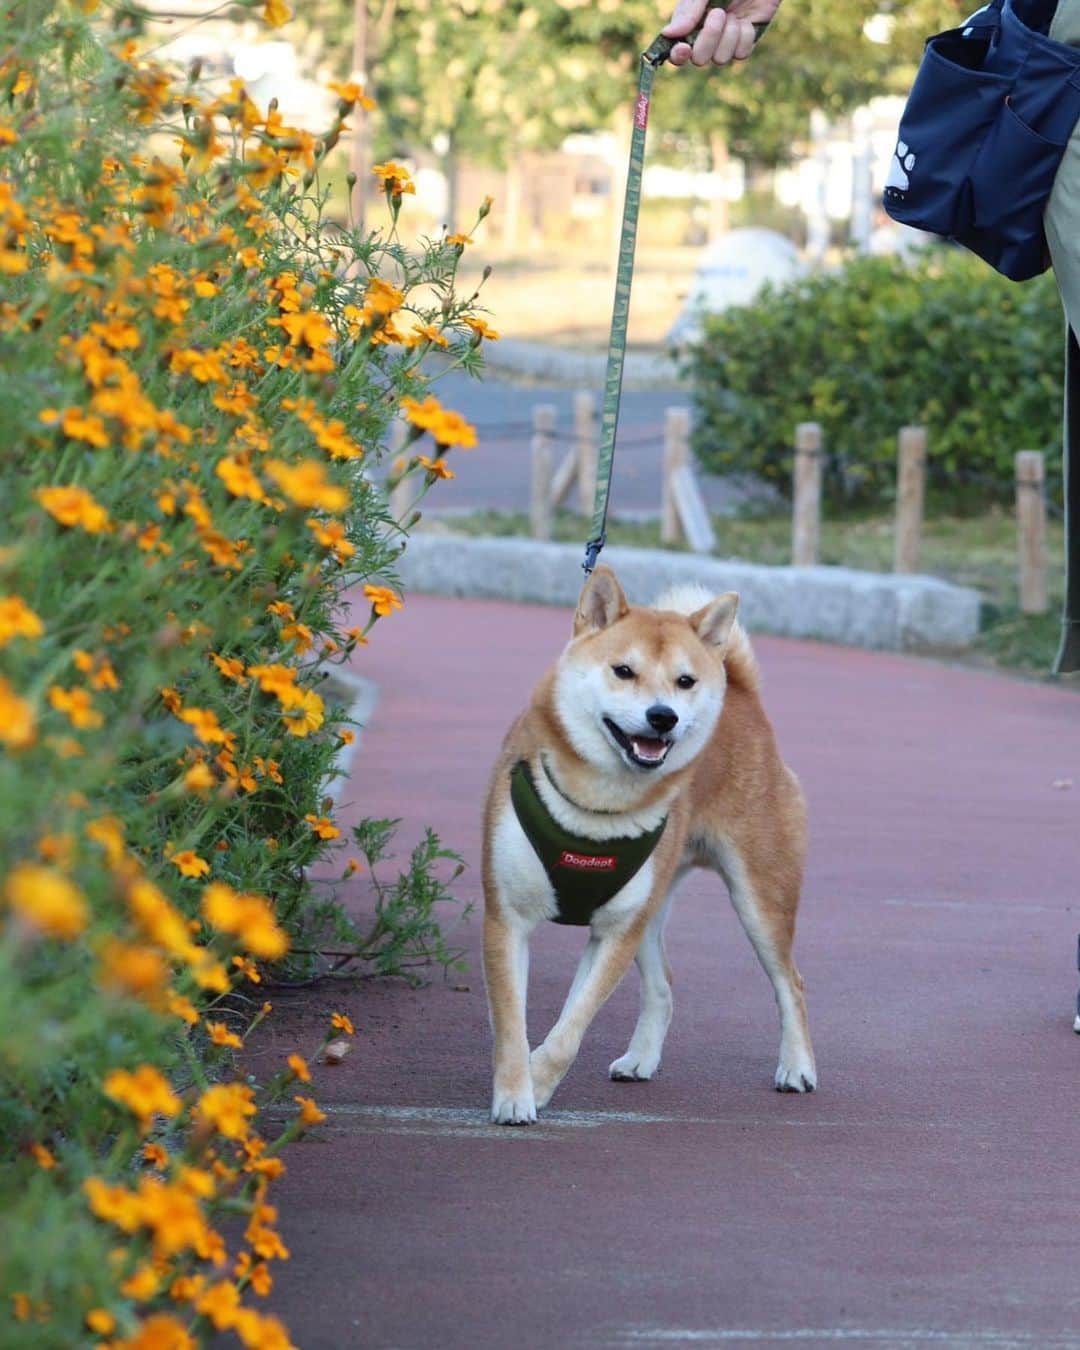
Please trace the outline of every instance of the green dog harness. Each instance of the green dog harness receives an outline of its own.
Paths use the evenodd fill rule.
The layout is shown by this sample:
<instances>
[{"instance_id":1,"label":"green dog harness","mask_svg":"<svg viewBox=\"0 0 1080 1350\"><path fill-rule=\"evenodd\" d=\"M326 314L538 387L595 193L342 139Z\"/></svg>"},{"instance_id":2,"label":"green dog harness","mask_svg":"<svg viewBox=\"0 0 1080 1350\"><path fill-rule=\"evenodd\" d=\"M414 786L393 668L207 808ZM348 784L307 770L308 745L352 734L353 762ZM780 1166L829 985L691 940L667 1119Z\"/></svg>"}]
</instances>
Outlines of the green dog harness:
<instances>
[{"instance_id":1,"label":"green dog harness","mask_svg":"<svg viewBox=\"0 0 1080 1350\"><path fill-rule=\"evenodd\" d=\"M613 898L636 874L652 854L664 831L667 821L667 816L652 831L636 836L625 836L599 841L574 834L564 828L553 818L538 792L527 762L521 759L511 773L511 800L521 826L544 867L555 893L558 910L552 921L565 925L588 926L596 910Z\"/></svg>"}]
</instances>

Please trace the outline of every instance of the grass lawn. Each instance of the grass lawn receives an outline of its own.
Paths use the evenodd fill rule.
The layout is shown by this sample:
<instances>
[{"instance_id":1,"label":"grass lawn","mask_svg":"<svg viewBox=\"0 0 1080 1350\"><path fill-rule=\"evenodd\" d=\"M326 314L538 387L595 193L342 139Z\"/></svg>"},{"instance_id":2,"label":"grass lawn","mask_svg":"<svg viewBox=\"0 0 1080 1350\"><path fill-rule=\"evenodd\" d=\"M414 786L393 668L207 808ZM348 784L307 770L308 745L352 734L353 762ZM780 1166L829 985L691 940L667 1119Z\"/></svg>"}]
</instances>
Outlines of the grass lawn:
<instances>
[{"instance_id":1,"label":"grass lawn","mask_svg":"<svg viewBox=\"0 0 1080 1350\"><path fill-rule=\"evenodd\" d=\"M1050 613L1039 616L1022 615L1018 608L1015 522L1011 512L999 507L980 514L962 517L933 515L924 524L921 571L978 590L984 599L983 628L973 649L959 658L971 663L1038 677L1047 676L1059 642L1063 579L1063 526L1057 519L1048 522ZM822 521L821 562L875 571L892 570L893 536L891 515L866 514ZM788 514L771 515L713 519L718 541L717 556L770 564L790 563L791 522ZM524 536L529 532L526 515L480 512L441 520L440 527L475 536ZM661 547L658 523L613 523L609 526L609 543L654 548ZM553 537L562 542L582 542L586 531L580 517L563 511L555 518Z\"/></svg>"}]
</instances>

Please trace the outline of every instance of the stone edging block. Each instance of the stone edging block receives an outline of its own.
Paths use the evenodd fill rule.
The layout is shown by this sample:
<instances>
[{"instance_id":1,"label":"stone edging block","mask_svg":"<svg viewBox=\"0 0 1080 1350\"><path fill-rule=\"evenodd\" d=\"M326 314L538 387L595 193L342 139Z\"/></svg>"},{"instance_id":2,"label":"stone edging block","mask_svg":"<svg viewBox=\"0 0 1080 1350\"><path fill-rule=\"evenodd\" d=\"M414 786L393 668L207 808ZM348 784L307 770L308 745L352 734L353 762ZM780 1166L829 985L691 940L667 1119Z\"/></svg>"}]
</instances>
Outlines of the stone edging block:
<instances>
[{"instance_id":1,"label":"stone edging block","mask_svg":"<svg viewBox=\"0 0 1080 1350\"><path fill-rule=\"evenodd\" d=\"M979 629L980 598L975 591L927 577L870 573L847 568L768 566L667 551L608 547L602 557L616 570L631 602L649 603L674 584L698 582L715 592L733 589L741 594L741 616L749 631L823 640L872 649L961 648L971 644ZM441 595L502 599L573 606L582 585L583 547L517 539L484 539L418 534L410 539L397 568L406 591Z\"/></svg>"}]
</instances>

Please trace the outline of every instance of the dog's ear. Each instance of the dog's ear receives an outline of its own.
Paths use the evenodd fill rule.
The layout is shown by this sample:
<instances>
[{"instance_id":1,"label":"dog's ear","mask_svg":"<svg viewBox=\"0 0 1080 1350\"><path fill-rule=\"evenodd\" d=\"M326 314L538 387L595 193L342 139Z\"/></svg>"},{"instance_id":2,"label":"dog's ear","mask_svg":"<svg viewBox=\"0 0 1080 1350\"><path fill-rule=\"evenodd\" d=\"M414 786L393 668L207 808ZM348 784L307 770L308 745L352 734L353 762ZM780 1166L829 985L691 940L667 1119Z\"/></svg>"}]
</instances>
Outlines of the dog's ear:
<instances>
[{"instance_id":1,"label":"dog's ear","mask_svg":"<svg viewBox=\"0 0 1080 1350\"><path fill-rule=\"evenodd\" d=\"M598 566L585 583L578 604L574 619L574 635L578 636L587 631L603 629L614 623L628 612L628 606L623 592L611 568L603 564Z\"/></svg>"},{"instance_id":2,"label":"dog's ear","mask_svg":"<svg viewBox=\"0 0 1080 1350\"><path fill-rule=\"evenodd\" d=\"M703 642L723 648L729 639L739 606L739 595L734 592L728 592L719 596L689 616L689 622Z\"/></svg>"}]
</instances>

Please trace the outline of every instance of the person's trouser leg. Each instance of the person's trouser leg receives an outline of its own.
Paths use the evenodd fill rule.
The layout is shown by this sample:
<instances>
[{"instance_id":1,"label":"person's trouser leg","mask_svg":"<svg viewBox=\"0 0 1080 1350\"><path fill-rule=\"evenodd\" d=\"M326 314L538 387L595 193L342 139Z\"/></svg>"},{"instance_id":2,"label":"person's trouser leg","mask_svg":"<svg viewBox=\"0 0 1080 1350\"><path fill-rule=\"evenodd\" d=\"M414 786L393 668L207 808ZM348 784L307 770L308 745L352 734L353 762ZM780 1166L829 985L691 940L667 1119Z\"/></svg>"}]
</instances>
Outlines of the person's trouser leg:
<instances>
[{"instance_id":1,"label":"person's trouser leg","mask_svg":"<svg viewBox=\"0 0 1080 1350\"><path fill-rule=\"evenodd\" d=\"M1077 339L1080 334L1080 125L1074 131L1057 174L1045 215L1047 239L1067 321L1067 348L1063 456L1065 510L1066 585L1062 641L1054 667L1056 674L1080 670L1080 346ZM1055 40L1080 47L1080 0L1061 0L1049 33Z\"/></svg>"}]
</instances>

